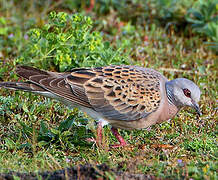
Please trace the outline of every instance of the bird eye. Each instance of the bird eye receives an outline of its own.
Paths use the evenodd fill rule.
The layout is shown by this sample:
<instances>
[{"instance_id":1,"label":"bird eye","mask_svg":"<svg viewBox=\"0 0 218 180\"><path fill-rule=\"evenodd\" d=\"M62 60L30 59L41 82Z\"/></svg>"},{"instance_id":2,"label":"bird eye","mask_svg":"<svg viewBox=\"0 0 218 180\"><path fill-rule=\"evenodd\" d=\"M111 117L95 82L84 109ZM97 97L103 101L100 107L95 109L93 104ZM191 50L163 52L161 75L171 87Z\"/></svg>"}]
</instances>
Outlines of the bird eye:
<instances>
[{"instance_id":1,"label":"bird eye","mask_svg":"<svg viewBox=\"0 0 218 180\"><path fill-rule=\"evenodd\" d=\"M191 93L189 89L183 89L183 92L185 96L191 98Z\"/></svg>"}]
</instances>

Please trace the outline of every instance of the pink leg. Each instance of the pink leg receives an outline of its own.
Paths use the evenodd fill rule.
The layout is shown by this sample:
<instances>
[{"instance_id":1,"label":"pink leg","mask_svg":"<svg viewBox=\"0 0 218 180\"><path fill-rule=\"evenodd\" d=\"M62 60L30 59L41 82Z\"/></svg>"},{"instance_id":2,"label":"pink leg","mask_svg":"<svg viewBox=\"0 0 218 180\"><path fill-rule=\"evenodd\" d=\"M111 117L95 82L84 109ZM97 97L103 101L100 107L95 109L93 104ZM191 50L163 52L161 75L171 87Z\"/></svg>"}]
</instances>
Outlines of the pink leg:
<instances>
[{"instance_id":1,"label":"pink leg","mask_svg":"<svg viewBox=\"0 0 218 180\"><path fill-rule=\"evenodd\" d=\"M100 121L97 126L97 138L96 136L97 145L100 146L102 145L102 124Z\"/></svg>"},{"instance_id":2,"label":"pink leg","mask_svg":"<svg viewBox=\"0 0 218 180\"><path fill-rule=\"evenodd\" d=\"M91 137L93 138L88 138L85 140L89 142L93 142L96 143L100 148L102 145L102 124L100 121L97 126L97 133L96 138Z\"/></svg>"},{"instance_id":3,"label":"pink leg","mask_svg":"<svg viewBox=\"0 0 218 180\"><path fill-rule=\"evenodd\" d=\"M113 134L117 139L120 143L121 144L117 144L110 146L113 148L122 147L127 145L127 144L123 138L119 133L117 129L117 128L112 127L111 130Z\"/></svg>"}]
</instances>

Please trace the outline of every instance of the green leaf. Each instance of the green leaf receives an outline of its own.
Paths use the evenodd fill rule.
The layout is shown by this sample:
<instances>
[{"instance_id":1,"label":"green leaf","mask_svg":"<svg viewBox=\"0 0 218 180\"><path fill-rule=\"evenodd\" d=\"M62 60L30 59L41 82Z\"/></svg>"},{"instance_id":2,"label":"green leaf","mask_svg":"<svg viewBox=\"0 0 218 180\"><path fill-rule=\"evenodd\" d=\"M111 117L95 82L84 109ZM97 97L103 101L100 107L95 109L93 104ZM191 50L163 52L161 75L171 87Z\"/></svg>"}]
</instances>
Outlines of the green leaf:
<instances>
[{"instance_id":1,"label":"green leaf","mask_svg":"<svg viewBox=\"0 0 218 180\"><path fill-rule=\"evenodd\" d=\"M0 35L7 35L8 29L8 27L2 27L4 28L0 28Z\"/></svg>"},{"instance_id":2,"label":"green leaf","mask_svg":"<svg viewBox=\"0 0 218 180\"><path fill-rule=\"evenodd\" d=\"M24 112L29 113L28 107L27 107L25 103L22 105L22 110L23 108Z\"/></svg>"},{"instance_id":3,"label":"green leaf","mask_svg":"<svg viewBox=\"0 0 218 180\"><path fill-rule=\"evenodd\" d=\"M23 132L24 133L28 135L26 136L31 136L33 132L33 128L31 127L30 127L23 122L21 121L19 121L19 122L23 129L22 128Z\"/></svg>"},{"instance_id":4,"label":"green leaf","mask_svg":"<svg viewBox=\"0 0 218 180\"><path fill-rule=\"evenodd\" d=\"M58 128L58 130L62 132L65 131L69 130L72 126L74 124L75 118L74 116L69 116L67 119L61 122Z\"/></svg>"},{"instance_id":5,"label":"green leaf","mask_svg":"<svg viewBox=\"0 0 218 180\"><path fill-rule=\"evenodd\" d=\"M0 24L2 25L6 25L6 21L7 22L5 18L4 17L0 17Z\"/></svg>"},{"instance_id":6,"label":"green leaf","mask_svg":"<svg viewBox=\"0 0 218 180\"><path fill-rule=\"evenodd\" d=\"M45 134L49 132L50 132L48 128L48 125L43 121L41 121L40 124L40 132L41 134Z\"/></svg>"},{"instance_id":7,"label":"green leaf","mask_svg":"<svg viewBox=\"0 0 218 180\"><path fill-rule=\"evenodd\" d=\"M60 134L60 131L56 129L53 128L49 131L52 131L50 132L56 135Z\"/></svg>"}]
</instances>

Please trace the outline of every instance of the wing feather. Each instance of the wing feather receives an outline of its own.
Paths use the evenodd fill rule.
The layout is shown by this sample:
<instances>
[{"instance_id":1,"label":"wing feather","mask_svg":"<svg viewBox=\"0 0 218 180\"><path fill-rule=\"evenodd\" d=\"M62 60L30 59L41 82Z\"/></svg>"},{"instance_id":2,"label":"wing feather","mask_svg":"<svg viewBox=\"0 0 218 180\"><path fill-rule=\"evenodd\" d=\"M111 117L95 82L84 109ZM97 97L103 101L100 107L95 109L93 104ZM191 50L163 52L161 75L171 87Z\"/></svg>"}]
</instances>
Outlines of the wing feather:
<instances>
[{"instance_id":1,"label":"wing feather","mask_svg":"<svg viewBox=\"0 0 218 180\"><path fill-rule=\"evenodd\" d=\"M29 80L29 83L38 88L47 91L67 100L73 104L76 104L90 108L101 114L105 118L113 120L128 120L126 121L137 120L147 116L152 112L156 111L160 105L161 100L160 83L161 74L153 70L134 66L112 66L93 68L88 69L84 68L73 69L72 71L63 73L48 72L39 70L31 67L21 66L17 68L17 74Z\"/></svg>"},{"instance_id":2,"label":"wing feather","mask_svg":"<svg viewBox=\"0 0 218 180\"><path fill-rule=\"evenodd\" d=\"M109 119L116 120L136 120L146 116L157 109L160 104L160 86L159 81L160 75L158 72L150 70L151 69L140 68L136 66L108 66L106 67L80 70L71 72L71 74L66 78L66 82L73 88L77 86L84 88L84 92L87 97L89 102L95 111L99 112L105 117ZM77 80L81 78L81 81ZM154 92L153 90L157 90Z\"/></svg>"}]
</instances>

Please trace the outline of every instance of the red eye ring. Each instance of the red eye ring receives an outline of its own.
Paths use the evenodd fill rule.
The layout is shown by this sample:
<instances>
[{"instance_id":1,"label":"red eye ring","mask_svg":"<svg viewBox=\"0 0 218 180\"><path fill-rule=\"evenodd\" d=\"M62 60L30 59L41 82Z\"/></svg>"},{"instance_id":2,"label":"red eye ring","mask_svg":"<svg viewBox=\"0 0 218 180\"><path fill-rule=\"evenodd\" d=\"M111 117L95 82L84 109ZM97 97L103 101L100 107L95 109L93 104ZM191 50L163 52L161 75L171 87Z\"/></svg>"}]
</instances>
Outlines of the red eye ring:
<instances>
[{"instance_id":1,"label":"red eye ring","mask_svg":"<svg viewBox=\"0 0 218 180\"><path fill-rule=\"evenodd\" d=\"M185 96L191 98L191 94L190 90L185 88L184 90L183 88L183 92Z\"/></svg>"}]
</instances>

